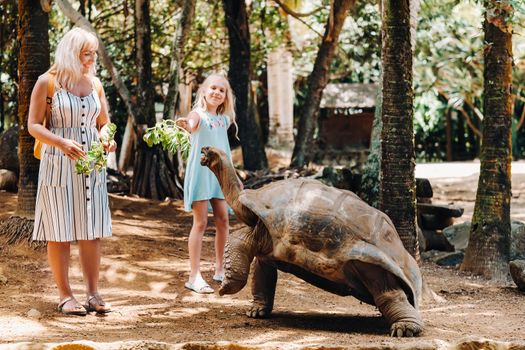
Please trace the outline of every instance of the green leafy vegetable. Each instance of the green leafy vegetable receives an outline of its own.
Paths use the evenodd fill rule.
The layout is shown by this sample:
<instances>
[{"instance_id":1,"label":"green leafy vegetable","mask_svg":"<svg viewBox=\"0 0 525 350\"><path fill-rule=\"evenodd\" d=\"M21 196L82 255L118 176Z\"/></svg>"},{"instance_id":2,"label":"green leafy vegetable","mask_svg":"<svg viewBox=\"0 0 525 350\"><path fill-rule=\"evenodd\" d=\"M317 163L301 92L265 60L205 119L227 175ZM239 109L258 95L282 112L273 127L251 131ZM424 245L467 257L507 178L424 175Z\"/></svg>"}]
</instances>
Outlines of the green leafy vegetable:
<instances>
[{"instance_id":1,"label":"green leafy vegetable","mask_svg":"<svg viewBox=\"0 0 525 350\"><path fill-rule=\"evenodd\" d=\"M190 134L184 129L176 125L174 120L164 120L160 122L157 122L155 126L147 129L143 138L149 147L159 144L161 145L163 149L173 154L180 150L183 159L185 160L188 158L190 149Z\"/></svg>"},{"instance_id":2,"label":"green leafy vegetable","mask_svg":"<svg viewBox=\"0 0 525 350\"><path fill-rule=\"evenodd\" d=\"M83 174L87 175L95 170L100 171L107 166L107 155L104 148L103 143L113 141L115 135L117 127L115 123L111 123L107 125L107 135L102 136L100 142L93 142L90 149L84 157L78 159L75 164L75 170L77 174Z\"/></svg>"}]
</instances>

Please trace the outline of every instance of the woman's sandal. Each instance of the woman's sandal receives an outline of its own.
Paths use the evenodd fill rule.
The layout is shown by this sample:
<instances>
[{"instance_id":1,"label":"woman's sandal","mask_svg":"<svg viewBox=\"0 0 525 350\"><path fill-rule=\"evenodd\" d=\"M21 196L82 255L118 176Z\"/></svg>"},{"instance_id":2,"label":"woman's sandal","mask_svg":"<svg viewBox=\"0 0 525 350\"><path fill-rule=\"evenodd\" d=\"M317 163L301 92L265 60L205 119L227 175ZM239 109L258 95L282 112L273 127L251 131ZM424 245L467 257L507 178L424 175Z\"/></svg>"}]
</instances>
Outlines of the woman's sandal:
<instances>
[{"instance_id":1,"label":"woman's sandal","mask_svg":"<svg viewBox=\"0 0 525 350\"><path fill-rule=\"evenodd\" d=\"M87 312L86 308L79 303L78 302L74 297L70 296L65 298L58 304L57 310L63 314L65 315L86 316ZM77 304L72 308L68 308L67 309L66 304L73 301L74 303L71 304Z\"/></svg>"},{"instance_id":2,"label":"woman's sandal","mask_svg":"<svg viewBox=\"0 0 525 350\"><path fill-rule=\"evenodd\" d=\"M105 303L98 293L95 293L95 294L87 296L87 300L85 306L84 306L88 313L94 311L99 314L103 314L108 313L112 311L110 305Z\"/></svg>"}]
</instances>

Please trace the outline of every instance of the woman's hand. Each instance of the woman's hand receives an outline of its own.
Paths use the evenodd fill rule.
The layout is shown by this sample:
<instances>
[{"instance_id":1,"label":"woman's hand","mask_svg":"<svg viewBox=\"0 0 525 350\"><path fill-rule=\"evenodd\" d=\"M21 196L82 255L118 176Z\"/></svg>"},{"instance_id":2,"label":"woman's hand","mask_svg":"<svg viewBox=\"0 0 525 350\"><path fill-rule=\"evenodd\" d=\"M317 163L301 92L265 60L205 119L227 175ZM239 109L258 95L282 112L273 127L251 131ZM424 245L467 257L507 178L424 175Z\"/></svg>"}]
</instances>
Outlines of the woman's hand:
<instances>
[{"instance_id":1,"label":"woman's hand","mask_svg":"<svg viewBox=\"0 0 525 350\"><path fill-rule=\"evenodd\" d=\"M103 142L103 146L106 153L113 152L115 152L117 148L117 143L113 140L112 140L108 142Z\"/></svg>"},{"instance_id":2,"label":"woman's hand","mask_svg":"<svg viewBox=\"0 0 525 350\"><path fill-rule=\"evenodd\" d=\"M76 140L66 139L62 139L60 145L58 146L59 148L64 154L66 156L70 159L75 161L79 158L86 156L86 152L82 149L82 145L75 141Z\"/></svg>"}]
</instances>

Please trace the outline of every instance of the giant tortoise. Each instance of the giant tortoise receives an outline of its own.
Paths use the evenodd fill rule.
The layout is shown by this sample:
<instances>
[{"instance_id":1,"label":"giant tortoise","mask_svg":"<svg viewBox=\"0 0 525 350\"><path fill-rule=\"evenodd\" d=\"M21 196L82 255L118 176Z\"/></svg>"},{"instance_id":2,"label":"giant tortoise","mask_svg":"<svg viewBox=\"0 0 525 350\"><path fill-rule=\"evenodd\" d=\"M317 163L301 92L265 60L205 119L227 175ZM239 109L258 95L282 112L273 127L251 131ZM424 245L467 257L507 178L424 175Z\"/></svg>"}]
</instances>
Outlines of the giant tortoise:
<instances>
[{"instance_id":1,"label":"giant tortoise","mask_svg":"<svg viewBox=\"0 0 525 350\"><path fill-rule=\"evenodd\" d=\"M225 255L225 278L219 291L220 295L237 293L246 285L252 261L256 258L252 283L253 304L246 315L256 318L269 316L272 311L277 279L277 270L288 272L318 287L341 296L351 295L362 301L376 306L389 323L392 336L415 336L421 333L424 327L418 309L422 286L421 274L416 262L405 249L390 219L382 212L368 205L352 192L333 188L311 179L292 179L275 182L256 190L242 190L233 165L223 151L205 146L202 150L201 164L207 166L217 177L227 202L246 227L231 233L227 243Z\"/></svg>"}]
</instances>

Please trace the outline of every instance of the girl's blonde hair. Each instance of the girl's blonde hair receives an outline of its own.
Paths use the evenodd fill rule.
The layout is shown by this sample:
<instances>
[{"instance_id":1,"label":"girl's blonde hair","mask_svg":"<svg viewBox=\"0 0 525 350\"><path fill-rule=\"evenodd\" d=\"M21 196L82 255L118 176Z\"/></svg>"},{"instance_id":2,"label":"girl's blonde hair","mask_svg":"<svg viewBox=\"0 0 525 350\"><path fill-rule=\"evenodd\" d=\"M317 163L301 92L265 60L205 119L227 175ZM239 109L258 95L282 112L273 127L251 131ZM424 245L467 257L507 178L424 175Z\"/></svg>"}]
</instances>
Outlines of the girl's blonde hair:
<instances>
[{"instance_id":1,"label":"girl's blonde hair","mask_svg":"<svg viewBox=\"0 0 525 350\"><path fill-rule=\"evenodd\" d=\"M215 72L210 74L199 87L196 96L193 106L194 109L200 109L206 111L207 107L205 95L205 92L209 85L212 78L218 77L223 79L225 83L226 87L226 94L224 102L218 106L217 110L217 114L222 115L226 115L230 120L230 124L234 124L236 129L236 137L238 140L238 126L236 122L235 103L235 97L230 84L225 74L221 72Z\"/></svg>"},{"instance_id":2,"label":"girl's blonde hair","mask_svg":"<svg viewBox=\"0 0 525 350\"><path fill-rule=\"evenodd\" d=\"M56 49L54 65L47 72L56 75L56 79L60 86L68 90L72 90L75 85L79 82L83 75L80 59L81 52L84 50L97 50L99 43L97 37L92 33L79 27L75 27L66 33L59 42ZM88 73L89 77L94 77L96 72L95 64L93 64Z\"/></svg>"}]
</instances>

